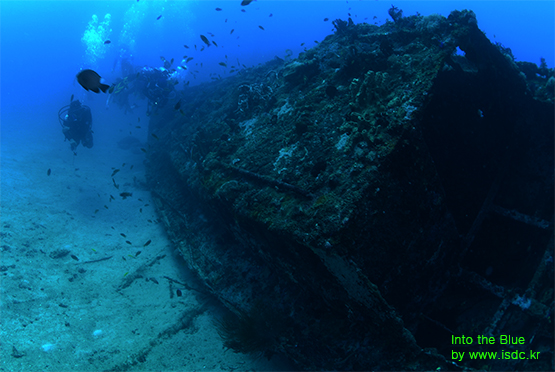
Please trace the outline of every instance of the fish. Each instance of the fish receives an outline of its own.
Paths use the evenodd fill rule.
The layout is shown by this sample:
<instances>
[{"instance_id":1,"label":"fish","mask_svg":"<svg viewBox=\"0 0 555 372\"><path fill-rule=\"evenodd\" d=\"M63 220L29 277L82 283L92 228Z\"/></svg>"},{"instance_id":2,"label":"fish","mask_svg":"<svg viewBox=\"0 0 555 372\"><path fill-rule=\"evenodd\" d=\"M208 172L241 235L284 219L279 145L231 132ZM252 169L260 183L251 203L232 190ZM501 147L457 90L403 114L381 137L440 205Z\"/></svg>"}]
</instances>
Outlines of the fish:
<instances>
[{"instance_id":1,"label":"fish","mask_svg":"<svg viewBox=\"0 0 555 372\"><path fill-rule=\"evenodd\" d=\"M158 284L159 284L159 283L156 278L152 277L151 276L150 280L155 283Z\"/></svg>"},{"instance_id":2,"label":"fish","mask_svg":"<svg viewBox=\"0 0 555 372\"><path fill-rule=\"evenodd\" d=\"M175 110L178 110L179 109L181 104L181 100L179 100L174 107Z\"/></svg>"},{"instance_id":3,"label":"fish","mask_svg":"<svg viewBox=\"0 0 555 372\"><path fill-rule=\"evenodd\" d=\"M193 57L189 57L188 59L187 57L186 63L191 62L189 61L193 60Z\"/></svg>"},{"instance_id":4,"label":"fish","mask_svg":"<svg viewBox=\"0 0 555 372\"><path fill-rule=\"evenodd\" d=\"M152 135L151 133L152 137L156 139L157 140L159 140L158 136L156 134L152 133Z\"/></svg>"},{"instance_id":5,"label":"fish","mask_svg":"<svg viewBox=\"0 0 555 372\"><path fill-rule=\"evenodd\" d=\"M70 100L70 102L72 102L74 98L74 94L72 94Z\"/></svg>"},{"instance_id":6,"label":"fish","mask_svg":"<svg viewBox=\"0 0 555 372\"><path fill-rule=\"evenodd\" d=\"M189 49L189 46L185 45L183 46L187 49Z\"/></svg>"},{"instance_id":7,"label":"fish","mask_svg":"<svg viewBox=\"0 0 555 372\"><path fill-rule=\"evenodd\" d=\"M212 41L213 44L217 47L218 47L217 43L214 41Z\"/></svg>"},{"instance_id":8,"label":"fish","mask_svg":"<svg viewBox=\"0 0 555 372\"><path fill-rule=\"evenodd\" d=\"M132 245L132 243L128 240L126 240L126 243L130 245Z\"/></svg>"},{"instance_id":9,"label":"fish","mask_svg":"<svg viewBox=\"0 0 555 372\"><path fill-rule=\"evenodd\" d=\"M135 126L136 129L141 129L141 126L137 126L139 125Z\"/></svg>"},{"instance_id":10,"label":"fish","mask_svg":"<svg viewBox=\"0 0 555 372\"><path fill-rule=\"evenodd\" d=\"M233 34L234 30L233 28L230 32L230 35Z\"/></svg>"},{"instance_id":11,"label":"fish","mask_svg":"<svg viewBox=\"0 0 555 372\"><path fill-rule=\"evenodd\" d=\"M98 213L99 211L99 209L96 209L94 212L94 214Z\"/></svg>"},{"instance_id":12,"label":"fish","mask_svg":"<svg viewBox=\"0 0 555 372\"><path fill-rule=\"evenodd\" d=\"M182 296L182 291L179 289L177 289L176 292L177 296L180 297Z\"/></svg>"},{"instance_id":13,"label":"fish","mask_svg":"<svg viewBox=\"0 0 555 372\"><path fill-rule=\"evenodd\" d=\"M273 15L274 14L270 13L269 17L272 17Z\"/></svg>"},{"instance_id":14,"label":"fish","mask_svg":"<svg viewBox=\"0 0 555 372\"><path fill-rule=\"evenodd\" d=\"M330 21L329 20L329 18L324 18L324 22Z\"/></svg>"},{"instance_id":15,"label":"fish","mask_svg":"<svg viewBox=\"0 0 555 372\"><path fill-rule=\"evenodd\" d=\"M161 15L157 17L156 20L157 20L161 19L162 15Z\"/></svg>"},{"instance_id":16,"label":"fish","mask_svg":"<svg viewBox=\"0 0 555 372\"><path fill-rule=\"evenodd\" d=\"M206 36L202 35L200 35L201 40L208 46L210 45L210 43Z\"/></svg>"},{"instance_id":17,"label":"fish","mask_svg":"<svg viewBox=\"0 0 555 372\"><path fill-rule=\"evenodd\" d=\"M103 43L106 45L111 43L111 41L109 40L107 40Z\"/></svg>"},{"instance_id":18,"label":"fish","mask_svg":"<svg viewBox=\"0 0 555 372\"><path fill-rule=\"evenodd\" d=\"M121 194L120 192L120 196L123 197L121 198L125 200L127 197L131 197L132 195L132 193L128 192L122 192Z\"/></svg>"},{"instance_id":19,"label":"fish","mask_svg":"<svg viewBox=\"0 0 555 372\"><path fill-rule=\"evenodd\" d=\"M137 251L135 255L135 257L136 257L141 254L141 251Z\"/></svg>"},{"instance_id":20,"label":"fish","mask_svg":"<svg viewBox=\"0 0 555 372\"><path fill-rule=\"evenodd\" d=\"M253 0L244 0L241 2L241 6L246 6L250 4Z\"/></svg>"},{"instance_id":21,"label":"fish","mask_svg":"<svg viewBox=\"0 0 555 372\"><path fill-rule=\"evenodd\" d=\"M220 8L215 8L216 11L222 11L222 9Z\"/></svg>"},{"instance_id":22,"label":"fish","mask_svg":"<svg viewBox=\"0 0 555 372\"><path fill-rule=\"evenodd\" d=\"M115 200L114 196L112 195L110 195L110 197L109 201L111 202L111 200Z\"/></svg>"},{"instance_id":23,"label":"fish","mask_svg":"<svg viewBox=\"0 0 555 372\"><path fill-rule=\"evenodd\" d=\"M241 9L241 12L245 13L246 12L245 9Z\"/></svg>"},{"instance_id":24,"label":"fish","mask_svg":"<svg viewBox=\"0 0 555 372\"><path fill-rule=\"evenodd\" d=\"M305 43L304 42L299 45L302 46L305 44Z\"/></svg>"},{"instance_id":25,"label":"fish","mask_svg":"<svg viewBox=\"0 0 555 372\"><path fill-rule=\"evenodd\" d=\"M76 76L79 83L84 89L88 91L92 91L99 94L101 89L104 93L111 87L106 84L102 84L100 81L101 78L99 74L94 71L89 69L86 69L79 72Z\"/></svg>"},{"instance_id":26,"label":"fish","mask_svg":"<svg viewBox=\"0 0 555 372\"><path fill-rule=\"evenodd\" d=\"M50 167L47 171L47 176L50 176L51 175L51 171Z\"/></svg>"},{"instance_id":27,"label":"fish","mask_svg":"<svg viewBox=\"0 0 555 372\"><path fill-rule=\"evenodd\" d=\"M120 169L115 169L111 175L111 177L112 177L120 171Z\"/></svg>"},{"instance_id":28,"label":"fish","mask_svg":"<svg viewBox=\"0 0 555 372\"><path fill-rule=\"evenodd\" d=\"M116 183L114 179L112 178L113 183L117 190L118 188L119 190L119 185L117 184Z\"/></svg>"},{"instance_id":29,"label":"fish","mask_svg":"<svg viewBox=\"0 0 555 372\"><path fill-rule=\"evenodd\" d=\"M75 260L78 261L79 261L78 257L73 254L70 256L70 257Z\"/></svg>"},{"instance_id":30,"label":"fish","mask_svg":"<svg viewBox=\"0 0 555 372\"><path fill-rule=\"evenodd\" d=\"M124 233L120 233L121 236L125 238L126 238L126 235Z\"/></svg>"},{"instance_id":31,"label":"fish","mask_svg":"<svg viewBox=\"0 0 555 372\"><path fill-rule=\"evenodd\" d=\"M259 25L258 27L262 30L265 30L263 27Z\"/></svg>"},{"instance_id":32,"label":"fish","mask_svg":"<svg viewBox=\"0 0 555 372\"><path fill-rule=\"evenodd\" d=\"M227 64L223 62L221 62L218 64L224 67L227 67Z\"/></svg>"},{"instance_id":33,"label":"fish","mask_svg":"<svg viewBox=\"0 0 555 372\"><path fill-rule=\"evenodd\" d=\"M149 245L151 242L150 238L143 246L145 247Z\"/></svg>"}]
</instances>

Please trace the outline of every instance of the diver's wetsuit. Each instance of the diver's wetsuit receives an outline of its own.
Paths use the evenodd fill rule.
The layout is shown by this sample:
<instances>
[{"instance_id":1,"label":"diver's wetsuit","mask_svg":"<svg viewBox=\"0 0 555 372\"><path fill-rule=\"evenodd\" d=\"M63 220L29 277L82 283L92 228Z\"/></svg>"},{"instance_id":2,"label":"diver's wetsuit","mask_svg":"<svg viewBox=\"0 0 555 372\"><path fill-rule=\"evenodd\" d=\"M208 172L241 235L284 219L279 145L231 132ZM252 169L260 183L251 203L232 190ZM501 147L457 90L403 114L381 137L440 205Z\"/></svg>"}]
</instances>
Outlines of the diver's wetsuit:
<instances>
[{"instance_id":1,"label":"diver's wetsuit","mask_svg":"<svg viewBox=\"0 0 555 372\"><path fill-rule=\"evenodd\" d=\"M89 106L81 105L79 101L73 101L69 108L67 116L62 125L62 130L66 139L70 141L71 145L71 150L75 151L80 142L87 148L93 148L92 123L92 116Z\"/></svg>"}]
</instances>

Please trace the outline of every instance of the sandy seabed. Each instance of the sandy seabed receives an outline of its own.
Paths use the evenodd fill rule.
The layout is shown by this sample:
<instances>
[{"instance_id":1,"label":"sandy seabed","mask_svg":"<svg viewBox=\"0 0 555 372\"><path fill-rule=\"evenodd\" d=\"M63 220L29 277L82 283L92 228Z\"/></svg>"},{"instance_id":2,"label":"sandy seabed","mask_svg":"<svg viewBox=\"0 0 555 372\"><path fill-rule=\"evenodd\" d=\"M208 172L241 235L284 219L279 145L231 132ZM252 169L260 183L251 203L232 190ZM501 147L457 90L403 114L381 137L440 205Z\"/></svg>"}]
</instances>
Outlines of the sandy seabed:
<instances>
[{"instance_id":1,"label":"sandy seabed","mask_svg":"<svg viewBox=\"0 0 555 372\"><path fill-rule=\"evenodd\" d=\"M148 191L144 186L144 155L118 149L115 141L97 141L92 149L77 148L77 157L73 155L58 128L28 135L16 130L5 130L8 123L3 122L1 155L0 296L1 325L0 334L0 371L118 371L289 370L287 363L275 358L270 362L265 359L225 350L213 322L220 313L213 301L207 305L205 296L187 288L198 286L185 263L172 247L159 221ZM121 169L113 177L119 189L115 187L111 175L115 169ZM121 192L129 192L133 195L123 200Z\"/></svg>"}]
</instances>

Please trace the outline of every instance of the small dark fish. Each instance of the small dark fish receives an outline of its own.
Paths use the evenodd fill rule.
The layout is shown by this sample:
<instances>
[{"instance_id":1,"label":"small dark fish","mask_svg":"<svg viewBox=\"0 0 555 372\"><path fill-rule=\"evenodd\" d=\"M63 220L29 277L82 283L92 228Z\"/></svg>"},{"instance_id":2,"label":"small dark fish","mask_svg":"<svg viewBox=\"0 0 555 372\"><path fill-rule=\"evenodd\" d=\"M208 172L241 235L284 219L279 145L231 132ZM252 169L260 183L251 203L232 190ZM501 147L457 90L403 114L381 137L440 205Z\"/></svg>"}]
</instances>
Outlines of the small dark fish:
<instances>
[{"instance_id":1,"label":"small dark fish","mask_svg":"<svg viewBox=\"0 0 555 372\"><path fill-rule=\"evenodd\" d=\"M269 17L272 17L273 15L274 14L270 13Z\"/></svg>"},{"instance_id":2,"label":"small dark fish","mask_svg":"<svg viewBox=\"0 0 555 372\"><path fill-rule=\"evenodd\" d=\"M246 6L250 4L253 0L243 0L241 3L242 6Z\"/></svg>"},{"instance_id":3,"label":"small dark fish","mask_svg":"<svg viewBox=\"0 0 555 372\"><path fill-rule=\"evenodd\" d=\"M72 94L70 100L70 102L72 102L74 98L74 94Z\"/></svg>"},{"instance_id":4,"label":"small dark fish","mask_svg":"<svg viewBox=\"0 0 555 372\"><path fill-rule=\"evenodd\" d=\"M132 245L132 243L128 240L126 240L126 243L130 245Z\"/></svg>"},{"instance_id":5,"label":"small dark fish","mask_svg":"<svg viewBox=\"0 0 555 372\"><path fill-rule=\"evenodd\" d=\"M131 165L130 168L130 170L132 170L134 166L135 165Z\"/></svg>"},{"instance_id":6,"label":"small dark fish","mask_svg":"<svg viewBox=\"0 0 555 372\"><path fill-rule=\"evenodd\" d=\"M51 175L51 171L50 167L47 171L47 176L50 176Z\"/></svg>"},{"instance_id":7,"label":"small dark fish","mask_svg":"<svg viewBox=\"0 0 555 372\"><path fill-rule=\"evenodd\" d=\"M99 209L96 209L94 212L94 214L97 214L99 211Z\"/></svg>"},{"instance_id":8,"label":"small dark fish","mask_svg":"<svg viewBox=\"0 0 555 372\"><path fill-rule=\"evenodd\" d=\"M136 129L141 129L141 126L135 126Z\"/></svg>"},{"instance_id":9,"label":"small dark fish","mask_svg":"<svg viewBox=\"0 0 555 372\"><path fill-rule=\"evenodd\" d=\"M233 28L230 32L230 35L233 34L234 30Z\"/></svg>"},{"instance_id":10,"label":"small dark fish","mask_svg":"<svg viewBox=\"0 0 555 372\"><path fill-rule=\"evenodd\" d=\"M222 9L220 8L215 8L216 11L222 11Z\"/></svg>"},{"instance_id":11,"label":"small dark fish","mask_svg":"<svg viewBox=\"0 0 555 372\"><path fill-rule=\"evenodd\" d=\"M180 297L182 296L182 291L179 289L177 289L176 292L177 296Z\"/></svg>"},{"instance_id":12,"label":"small dark fish","mask_svg":"<svg viewBox=\"0 0 555 372\"><path fill-rule=\"evenodd\" d=\"M221 62L218 64L224 67L227 67L227 64L223 62Z\"/></svg>"},{"instance_id":13,"label":"small dark fish","mask_svg":"<svg viewBox=\"0 0 555 372\"><path fill-rule=\"evenodd\" d=\"M183 46L188 49L189 49L189 46L185 45Z\"/></svg>"},{"instance_id":14,"label":"small dark fish","mask_svg":"<svg viewBox=\"0 0 555 372\"><path fill-rule=\"evenodd\" d=\"M206 36L202 35L200 35L201 40L207 45L208 45L209 47L210 43Z\"/></svg>"},{"instance_id":15,"label":"small dark fish","mask_svg":"<svg viewBox=\"0 0 555 372\"><path fill-rule=\"evenodd\" d=\"M76 76L79 83L84 89L88 91L92 91L99 94L101 89L104 93L111 87L106 84L102 84L100 81L101 78L99 74L94 71L89 69L85 69L80 72Z\"/></svg>"},{"instance_id":16,"label":"small dark fish","mask_svg":"<svg viewBox=\"0 0 555 372\"><path fill-rule=\"evenodd\" d=\"M120 192L120 196L123 197L121 198L125 200L127 197L131 197L132 195L132 193L128 192L122 192L121 194Z\"/></svg>"},{"instance_id":17,"label":"small dark fish","mask_svg":"<svg viewBox=\"0 0 555 372\"><path fill-rule=\"evenodd\" d=\"M138 122L140 122L140 117L138 117Z\"/></svg>"},{"instance_id":18,"label":"small dark fish","mask_svg":"<svg viewBox=\"0 0 555 372\"><path fill-rule=\"evenodd\" d=\"M330 21L329 20L329 18L324 18L324 22Z\"/></svg>"},{"instance_id":19,"label":"small dark fish","mask_svg":"<svg viewBox=\"0 0 555 372\"><path fill-rule=\"evenodd\" d=\"M136 257L141 254L141 251L137 251L135 255L135 257Z\"/></svg>"},{"instance_id":20,"label":"small dark fish","mask_svg":"<svg viewBox=\"0 0 555 372\"><path fill-rule=\"evenodd\" d=\"M265 30L263 27L259 25L258 27L262 30Z\"/></svg>"},{"instance_id":21,"label":"small dark fish","mask_svg":"<svg viewBox=\"0 0 555 372\"><path fill-rule=\"evenodd\" d=\"M124 233L120 233L121 236L125 238L126 238L126 235Z\"/></svg>"},{"instance_id":22,"label":"small dark fish","mask_svg":"<svg viewBox=\"0 0 555 372\"><path fill-rule=\"evenodd\" d=\"M145 247L149 245L150 245L151 241L152 240L148 240L143 246Z\"/></svg>"},{"instance_id":23,"label":"small dark fish","mask_svg":"<svg viewBox=\"0 0 555 372\"><path fill-rule=\"evenodd\" d=\"M213 44L217 47L218 47L217 43L214 41L212 41Z\"/></svg>"},{"instance_id":24,"label":"small dark fish","mask_svg":"<svg viewBox=\"0 0 555 372\"><path fill-rule=\"evenodd\" d=\"M103 43L105 44L109 44L112 42L109 40L107 40Z\"/></svg>"},{"instance_id":25,"label":"small dark fish","mask_svg":"<svg viewBox=\"0 0 555 372\"><path fill-rule=\"evenodd\" d=\"M120 169L115 169L111 175L111 177L112 177L120 171Z\"/></svg>"},{"instance_id":26,"label":"small dark fish","mask_svg":"<svg viewBox=\"0 0 555 372\"><path fill-rule=\"evenodd\" d=\"M119 185L117 184L116 183L114 179L112 178L113 183L117 190L118 188L119 190Z\"/></svg>"},{"instance_id":27,"label":"small dark fish","mask_svg":"<svg viewBox=\"0 0 555 372\"><path fill-rule=\"evenodd\" d=\"M161 15L157 17L156 20L157 20L161 19L162 15Z\"/></svg>"},{"instance_id":28,"label":"small dark fish","mask_svg":"<svg viewBox=\"0 0 555 372\"><path fill-rule=\"evenodd\" d=\"M108 206L104 205L105 209L109 209Z\"/></svg>"},{"instance_id":29,"label":"small dark fish","mask_svg":"<svg viewBox=\"0 0 555 372\"><path fill-rule=\"evenodd\" d=\"M156 134L152 133L151 136L157 140L159 140L159 138Z\"/></svg>"},{"instance_id":30,"label":"small dark fish","mask_svg":"<svg viewBox=\"0 0 555 372\"><path fill-rule=\"evenodd\" d=\"M181 104L181 100L179 100L174 107L175 110L178 110L179 109Z\"/></svg>"},{"instance_id":31,"label":"small dark fish","mask_svg":"<svg viewBox=\"0 0 555 372\"><path fill-rule=\"evenodd\" d=\"M115 200L114 196L112 195L110 195L110 197L109 201L111 202L111 200Z\"/></svg>"},{"instance_id":32,"label":"small dark fish","mask_svg":"<svg viewBox=\"0 0 555 372\"><path fill-rule=\"evenodd\" d=\"M78 257L72 254L70 257L75 260L78 261L79 261Z\"/></svg>"},{"instance_id":33,"label":"small dark fish","mask_svg":"<svg viewBox=\"0 0 555 372\"><path fill-rule=\"evenodd\" d=\"M193 57L189 57L188 59L187 57L186 63L191 62L189 61L193 60Z\"/></svg>"},{"instance_id":34,"label":"small dark fish","mask_svg":"<svg viewBox=\"0 0 555 372\"><path fill-rule=\"evenodd\" d=\"M139 209L140 213L142 213L142 208Z\"/></svg>"},{"instance_id":35,"label":"small dark fish","mask_svg":"<svg viewBox=\"0 0 555 372\"><path fill-rule=\"evenodd\" d=\"M159 283L156 278L152 277L151 276L150 280L155 283L158 284L159 284Z\"/></svg>"}]
</instances>

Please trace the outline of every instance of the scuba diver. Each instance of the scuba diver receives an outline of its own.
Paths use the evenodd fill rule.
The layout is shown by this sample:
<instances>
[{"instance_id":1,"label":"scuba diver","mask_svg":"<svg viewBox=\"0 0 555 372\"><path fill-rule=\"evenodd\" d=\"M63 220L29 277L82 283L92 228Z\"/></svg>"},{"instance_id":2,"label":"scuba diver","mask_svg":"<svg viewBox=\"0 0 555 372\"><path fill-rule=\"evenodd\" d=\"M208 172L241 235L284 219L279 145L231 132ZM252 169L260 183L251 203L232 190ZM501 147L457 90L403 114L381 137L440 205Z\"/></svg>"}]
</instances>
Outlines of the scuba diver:
<instances>
[{"instance_id":1,"label":"scuba diver","mask_svg":"<svg viewBox=\"0 0 555 372\"><path fill-rule=\"evenodd\" d=\"M59 120L62 127L62 131L65 137L65 140L69 140L72 150L76 156L75 151L80 142L84 147L91 148L93 147L92 124L92 115L89 107L81 104L80 100L73 100L73 95L72 95L70 104L63 107L59 110L58 115Z\"/></svg>"}]
</instances>

